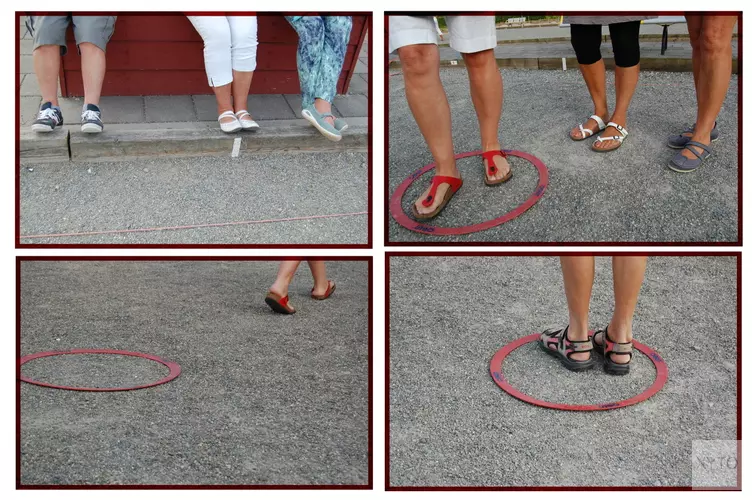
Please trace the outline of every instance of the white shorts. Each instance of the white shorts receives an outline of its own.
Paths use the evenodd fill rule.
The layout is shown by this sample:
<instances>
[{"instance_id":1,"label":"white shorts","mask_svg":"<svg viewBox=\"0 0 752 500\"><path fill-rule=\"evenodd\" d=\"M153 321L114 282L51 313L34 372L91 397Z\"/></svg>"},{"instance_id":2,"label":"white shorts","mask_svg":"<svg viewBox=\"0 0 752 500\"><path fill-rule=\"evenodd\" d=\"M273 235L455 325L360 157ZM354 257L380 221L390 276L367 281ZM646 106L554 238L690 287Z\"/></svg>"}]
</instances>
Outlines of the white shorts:
<instances>
[{"instance_id":1,"label":"white shorts","mask_svg":"<svg viewBox=\"0 0 752 500\"><path fill-rule=\"evenodd\" d=\"M445 16L450 35L450 47L461 53L472 53L492 49L497 45L495 21L494 16ZM404 46L420 44L438 44L438 37L431 16L389 16L389 49L391 53Z\"/></svg>"}]
</instances>

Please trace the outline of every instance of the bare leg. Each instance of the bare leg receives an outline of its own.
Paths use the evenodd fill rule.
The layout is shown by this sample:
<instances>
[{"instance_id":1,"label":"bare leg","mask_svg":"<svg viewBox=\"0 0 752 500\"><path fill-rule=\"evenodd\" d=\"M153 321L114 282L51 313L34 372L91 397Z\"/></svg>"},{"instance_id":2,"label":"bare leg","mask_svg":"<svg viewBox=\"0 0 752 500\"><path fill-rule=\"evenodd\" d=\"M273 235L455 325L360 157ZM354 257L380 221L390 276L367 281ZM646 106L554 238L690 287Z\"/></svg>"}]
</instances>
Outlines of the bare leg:
<instances>
[{"instance_id":1,"label":"bare leg","mask_svg":"<svg viewBox=\"0 0 752 500\"><path fill-rule=\"evenodd\" d=\"M247 104L249 92L253 76L253 71L239 71L233 70L233 80L231 84L231 90L234 103L234 111L247 110L248 108ZM218 105L220 99L217 95Z\"/></svg>"},{"instance_id":2,"label":"bare leg","mask_svg":"<svg viewBox=\"0 0 752 500\"><path fill-rule=\"evenodd\" d=\"M627 120L627 111L636 88L639 76L639 64L628 68L616 67L615 72L616 105L614 111L609 120L618 124L626 128ZM601 141L594 143L594 148L607 149L614 147L617 141L610 140L608 141ZM605 137L620 136L619 132L614 127L607 127L602 134Z\"/></svg>"},{"instance_id":3,"label":"bare leg","mask_svg":"<svg viewBox=\"0 0 752 500\"><path fill-rule=\"evenodd\" d=\"M328 288L328 281L326 271L325 261L317 260L309 260L308 262L314 281L313 293L317 295L321 295L325 294Z\"/></svg>"},{"instance_id":4,"label":"bare leg","mask_svg":"<svg viewBox=\"0 0 752 500\"><path fill-rule=\"evenodd\" d=\"M698 110L693 140L705 144L710 144L710 135L725 98L731 78L732 62L732 48L731 44L733 29L736 22L736 17L730 16L703 16L700 43L701 51L697 87ZM690 159L697 157L685 148L682 154ZM699 153L703 152L698 148L694 148Z\"/></svg>"},{"instance_id":5,"label":"bare leg","mask_svg":"<svg viewBox=\"0 0 752 500\"><path fill-rule=\"evenodd\" d=\"M697 93L701 60L701 45L700 41L702 29L702 15L685 15L692 50L693 75L696 93Z\"/></svg>"},{"instance_id":6,"label":"bare leg","mask_svg":"<svg viewBox=\"0 0 752 500\"><path fill-rule=\"evenodd\" d=\"M460 177L455 161L453 148L451 128L451 118L448 101L439 76L439 57L438 46L431 44L405 46L397 50L402 64L407 101L418 126L436 162L436 175L445 176ZM422 202L429 193L428 189L423 193L416 204L416 210L420 213L430 213L435 209L435 205L443 199L449 185L443 184L438 187L434 202L428 207L424 207Z\"/></svg>"},{"instance_id":7,"label":"bare leg","mask_svg":"<svg viewBox=\"0 0 752 500\"><path fill-rule=\"evenodd\" d=\"M606 89L606 81L605 64L603 58L592 64L579 64L580 71L584 79L594 105L594 114L606 122L609 116ZM597 131L599 126L595 120L589 118L583 126L586 129ZM575 138L581 138L582 134L577 126L571 130L570 135Z\"/></svg>"},{"instance_id":8,"label":"bare leg","mask_svg":"<svg viewBox=\"0 0 752 500\"><path fill-rule=\"evenodd\" d=\"M90 104L99 105L102 87L106 69L106 61L105 52L95 45L91 43L86 42L80 44L82 77L84 88L84 100L85 104Z\"/></svg>"},{"instance_id":9,"label":"bare leg","mask_svg":"<svg viewBox=\"0 0 752 500\"><path fill-rule=\"evenodd\" d=\"M218 116L227 111L234 111L232 95L232 83L217 87L212 87L216 97L218 109ZM227 116L221 119L220 122L225 123L233 122L236 118Z\"/></svg>"},{"instance_id":10,"label":"bare leg","mask_svg":"<svg viewBox=\"0 0 752 500\"><path fill-rule=\"evenodd\" d=\"M493 50L486 50L478 52L462 54L468 71L471 95L478 119L481 137L482 151L501 150L498 135L503 99L503 86L502 77L496 64L496 60ZM492 180L498 180L506 176L510 169L508 162L502 156L498 155L493 158L498 171L488 178Z\"/></svg>"},{"instance_id":11,"label":"bare leg","mask_svg":"<svg viewBox=\"0 0 752 500\"><path fill-rule=\"evenodd\" d=\"M286 260L281 262L278 271L277 277L274 283L270 288L271 291L283 297L287 295L289 286L297 269L301 262L296 260Z\"/></svg>"},{"instance_id":12,"label":"bare leg","mask_svg":"<svg viewBox=\"0 0 752 500\"><path fill-rule=\"evenodd\" d=\"M51 102L53 106L59 106L57 95L58 79L60 68L60 47L56 45L43 45L34 50L33 57L34 70L38 81L42 98L42 102Z\"/></svg>"},{"instance_id":13,"label":"bare leg","mask_svg":"<svg viewBox=\"0 0 752 500\"><path fill-rule=\"evenodd\" d=\"M561 256L560 259L569 312L569 322L568 339L573 340L588 340L588 325L589 307L595 272L595 260L593 256ZM572 353L571 358L577 360L588 360L591 353L585 352L583 353Z\"/></svg>"},{"instance_id":14,"label":"bare leg","mask_svg":"<svg viewBox=\"0 0 752 500\"><path fill-rule=\"evenodd\" d=\"M647 260L647 256L613 256L613 273L615 306L612 318L608 327L609 338L615 342L623 343L632 341L632 323L640 289L644 278ZM629 363L629 355L624 354L618 355L614 353L611 357L615 363Z\"/></svg>"}]
</instances>

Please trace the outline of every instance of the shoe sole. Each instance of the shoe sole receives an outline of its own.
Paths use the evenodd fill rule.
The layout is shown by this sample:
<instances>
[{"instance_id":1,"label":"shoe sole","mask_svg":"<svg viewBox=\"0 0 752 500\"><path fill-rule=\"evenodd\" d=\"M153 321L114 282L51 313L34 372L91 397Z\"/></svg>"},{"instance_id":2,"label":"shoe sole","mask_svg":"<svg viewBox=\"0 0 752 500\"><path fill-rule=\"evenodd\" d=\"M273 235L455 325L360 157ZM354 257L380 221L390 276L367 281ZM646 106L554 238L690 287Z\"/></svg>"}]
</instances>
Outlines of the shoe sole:
<instances>
[{"instance_id":1,"label":"shoe sole","mask_svg":"<svg viewBox=\"0 0 752 500\"><path fill-rule=\"evenodd\" d=\"M266 303L273 311L277 313L290 315L295 313L286 309L277 302L274 300L269 298L265 298Z\"/></svg>"},{"instance_id":2,"label":"shoe sole","mask_svg":"<svg viewBox=\"0 0 752 500\"><path fill-rule=\"evenodd\" d=\"M554 351L546 347L538 340L538 345L540 349L559 360L564 367L571 371L579 372L580 371L586 371L592 369L595 365L592 354L591 352L590 358L587 362L575 363L565 361L558 353L558 351Z\"/></svg>"},{"instance_id":3,"label":"shoe sole","mask_svg":"<svg viewBox=\"0 0 752 500\"><path fill-rule=\"evenodd\" d=\"M307 110L303 110L301 114L310 123L325 137L331 141L335 142L339 142L343 136L336 134L332 133L320 126L316 120Z\"/></svg>"},{"instance_id":4,"label":"shoe sole","mask_svg":"<svg viewBox=\"0 0 752 500\"><path fill-rule=\"evenodd\" d=\"M95 133L100 133L103 131L103 127L99 126L95 124L83 124L81 127L81 132L86 133L92 134Z\"/></svg>"},{"instance_id":5,"label":"shoe sole","mask_svg":"<svg viewBox=\"0 0 752 500\"><path fill-rule=\"evenodd\" d=\"M44 133L48 133L54 131L55 127L51 127L46 125L37 124L33 124L31 128L33 132Z\"/></svg>"}]
</instances>

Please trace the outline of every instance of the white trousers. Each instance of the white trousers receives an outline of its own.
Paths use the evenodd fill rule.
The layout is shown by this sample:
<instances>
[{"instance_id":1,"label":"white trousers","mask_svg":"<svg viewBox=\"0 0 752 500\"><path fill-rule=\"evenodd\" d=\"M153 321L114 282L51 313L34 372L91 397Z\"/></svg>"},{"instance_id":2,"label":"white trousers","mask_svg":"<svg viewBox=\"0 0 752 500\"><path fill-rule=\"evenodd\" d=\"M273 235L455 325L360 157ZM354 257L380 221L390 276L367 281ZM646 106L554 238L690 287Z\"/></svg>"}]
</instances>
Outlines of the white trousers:
<instances>
[{"instance_id":1,"label":"white trousers","mask_svg":"<svg viewBox=\"0 0 752 500\"><path fill-rule=\"evenodd\" d=\"M187 16L204 41L204 52L205 64L209 85L215 87L226 85L233 81L232 70L247 72L254 71L256 67L257 42L257 16Z\"/></svg>"},{"instance_id":2,"label":"white trousers","mask_svg":"<svg viewBox=\"0 0 752 500\"><path fill-rule=\"evenodd\" d=\"M473 53L494 48L497 44L495 22L494 16L445 16L450 36L450 47L461 53ZM428 16L389 16L389 49L390 53L404 46L420 44L438 44L438 36L432 18Z\"/></svg>"}]
</instances>

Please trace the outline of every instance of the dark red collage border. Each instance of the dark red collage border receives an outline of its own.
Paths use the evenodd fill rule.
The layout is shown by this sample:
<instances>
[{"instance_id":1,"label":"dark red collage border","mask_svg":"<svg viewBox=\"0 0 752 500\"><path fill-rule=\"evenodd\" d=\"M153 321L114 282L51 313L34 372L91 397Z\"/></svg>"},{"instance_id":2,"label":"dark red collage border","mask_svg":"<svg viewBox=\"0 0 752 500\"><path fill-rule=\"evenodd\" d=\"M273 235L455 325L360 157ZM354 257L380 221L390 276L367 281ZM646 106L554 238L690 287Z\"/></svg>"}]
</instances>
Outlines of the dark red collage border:
<instances>
[{"instance_id":1,"label":"dark red collage border","mask_svg":"<svg viewBox=\"0 0 752 500\"><path fill-rule=\"evenodd\" d=\"M16 396L15 405L16 427L16 448L15 452L16 466L16 490L82 490L89 489L166 490L170 489L179 490L205 490L216 489L239 490L243 489L252 490L268 489L273 490L373 490L373 430L374 426L373 413L373 390L374 368L373 356L374 292L374 274L373 256L261 256L257 257L241 256L72 256L17 256L15 269L16 275L15 283L16 305L15 315L16 325L16 343L15 352L17 360L21 360L21 263L28 261L207 261L270 261L297 260L353 261L368 262L368 333L367 337L368 361L368 457L368 478L366 484L304 485L289 484L285 485L268 484L234 485L170 485L166 484L122 485L23 485L21 481L21 364L16 362Z\"/></svg>"},{"instance_id":2,"label":"dark red collage border","mask_svg":"<svg viewBox=\"0 0 752 500\"><path fill-rule=\"evenodd\" d=\"M679 257L683 256L696 257L704 256L717 257L736 257L737 344L736 348L737 418L736 438L739 444L738 454L741 458L742 426L742 341L741 337L742 325L741 315L742 295L742 252L721 251L717 252L703 251L689 252L675 251L659 252L652 250L643 252L628 251L620 252L599 251L595 252L569 251L562 252L542 251L533 252L511 251L483 251L479 252L457 251L436 252L420 251L385 251L385 285L384 290L385 312L385 346L384 381L386 405L384 411L385 433L384 437L385 449L384 484L386 491L740 491L742 482L741 467L738 468L738 487L724 488L693 488L689 486L530 486L391 486L390 481L390 350L390 258L395 257L442 257L446 256L479 257L541 257L584 256L609 257L614 255L660 257Z\"/></svg>"},{"instance_id":3,"label":"dark red collage border","mask_svg":"<svg viewBox=\"0 0 752 500\"><path fill-rule=\"evenodd\" d=\"M15 203L14 242L15 248L76 248L80 249L89 248L103 249L108 248L196 248L212 249L233 248L269 248L310 249L314 248L333 249L369 249L373 247L373 136L373 11L321 11L299 12L268 11L262 12L249 11L239 12L224 12L210 11L190 12L191 15L265 15L317 14L322 15L367 15L368 57L368 118L367 185L366 191L367 205L367 242L354 244L328 244L310 243L273 244L267 243L217 244L179 243L175 244L133 244L21 243L20 220L20 130L20 90L21 60L20 56L21 18L27 11L15 11L15 114L15 174ZM186 13L175 11L129 11L127 15L182 15ZM104 11L79 11L83 15L97 15ZM63 14L59 12L43 12L47 14Z\"/></svg>"},{"instance_id":4,"label":"dark red collage border","mask_svg":"<svg viewBox=\"0 0 752 500\"><path fill-rule=\"evenodd\" d=\"M737 145L738 151L738 221L737 226L738 242L657 242L649 241L621 242L599 241L562 242L540 241L521 242L485 241L460 242L456 241L394 241L390 239L389 222L390 214L388 209L390 197L389 168L389 72L390 58L388 38L390 15L442 16L451 15L484 15L506 13L519 14L523 10L509 11L474 12L452 11L431 12L421 11L385 11L384 24L384 145L384 188L383 197L385 205L384 215L384 241L386 247L427 247L439 245L446 246L494 246L498 247L515 246L593 246L623 247L627 246L662 247L675 247L688 246L703 247L716 246L732 247L741 246L743 241L743 174L742 170L743 160L742 144L743 132L743 98L742 43L738 44L738 80L739 84L737 113L738 129ZM523 11L526 15L656 15L682 15L701 12L687 11L636 11ZM713 11L717 15L737 16L739 38L741 43L743 27L741 11Z\"/></svg>"}]
</instances>

